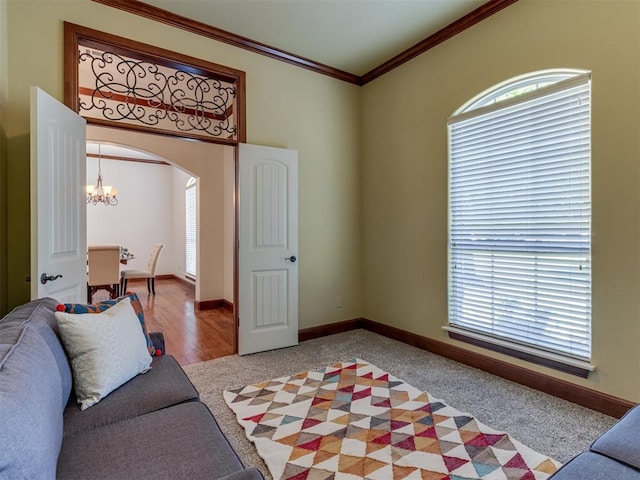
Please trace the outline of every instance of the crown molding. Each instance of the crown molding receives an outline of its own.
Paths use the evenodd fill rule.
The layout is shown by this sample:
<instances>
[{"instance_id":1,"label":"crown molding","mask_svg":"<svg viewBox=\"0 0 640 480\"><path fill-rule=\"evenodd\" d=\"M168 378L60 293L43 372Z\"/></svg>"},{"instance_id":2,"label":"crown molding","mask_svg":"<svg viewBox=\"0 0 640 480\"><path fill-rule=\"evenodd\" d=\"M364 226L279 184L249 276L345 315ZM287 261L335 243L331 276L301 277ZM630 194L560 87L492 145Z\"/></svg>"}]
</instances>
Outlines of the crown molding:
<instances>
[{"instance_id":1,"label":"crown molding","mask_svg":"<svg viewBox=\"0 0 640 480\"><path fill-rule=\"evenodd\" d=\"M484 4L425 39L361 76L356 75L277 48L168 11L142 2L138 0L91 0L96 2L197 34L284 62L356 85L362 86L376 79L410 60L458 34L514 3L519 0L489 0Z\"/></svg>"},{"instance_id":2,"label":"crown molding","mask_svg":"<svg viewBox=\"0 0 640 480\"><path fill-rule=\"evenodd\" d=\"M435 33L375 68L360 77L360 85L364 85L374 80L445 41L449 39L498 12L510 5L517 2L519 0L489 0L489 1Z\"/></svg>"},{"instance_id":3,"label":"crown molding","mask_svg":"<svg viewBox=\"0 0 640 480\"><path fill-rule=\"evenodd\" d=\"M356 75L268 45L209 25L136 0L92 0L92 1L125 11L200 35L263 55L347 82L358 85L360 81L360 77Z\"/></svg>"}]
</instances>

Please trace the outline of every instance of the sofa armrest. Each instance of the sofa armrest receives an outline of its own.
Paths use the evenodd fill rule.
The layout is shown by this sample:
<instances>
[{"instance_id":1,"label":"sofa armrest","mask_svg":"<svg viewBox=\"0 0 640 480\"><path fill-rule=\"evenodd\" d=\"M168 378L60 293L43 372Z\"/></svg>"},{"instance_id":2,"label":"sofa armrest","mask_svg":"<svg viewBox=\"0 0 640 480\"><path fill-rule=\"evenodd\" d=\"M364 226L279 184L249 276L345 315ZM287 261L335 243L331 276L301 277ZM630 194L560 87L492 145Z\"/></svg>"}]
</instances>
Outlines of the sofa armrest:
<instances>
[{"instance_id":1,"label":"sofa armrest","mask_svg":"<svg viewBox=\"0 0 640 480\"><path fill-rule=\"evenodd\" d=\"M259 470L255 468L249 468L239 471L235 472L226 476L222 477L217 480L264 480L263 476Z\"/></svg>"},{"instance_id":2,"label":"sofa armrest","mask_svg":"<svg viewBox=\"0 0 640 480\"><path fill-rule=\"evenodd\" d=\"M591 444L590 450L631 466L640 470L640 445L637 440L640 429L640 405L637 405L631 409L612 427Z\"/></svg>"},{"instance_id":3,"label":"sofa armrest","mask_svg":"<svg viewBox=\"0 0 640 480\"><path fill-rule=\"evenodd\" d=\"M162 332L151 332L150 331L149 336L155 348L155 349L160 351L160 355L164 355L166 353L164 336ZM156 355L158 355L157 352Z\"/></svg>"},{"instance_id":4,"label":"sofa armrest","mask_svg":"<svg viewBox=\"0 0 640 480\"><path fill-rule=\"evenodd\" d=\"M582 452L575 457L563 466L548 479L551 480L609 480L613 479L620 480L640 480L640 472L604 456L591 452Z\"/></svg>"}]
</instances>

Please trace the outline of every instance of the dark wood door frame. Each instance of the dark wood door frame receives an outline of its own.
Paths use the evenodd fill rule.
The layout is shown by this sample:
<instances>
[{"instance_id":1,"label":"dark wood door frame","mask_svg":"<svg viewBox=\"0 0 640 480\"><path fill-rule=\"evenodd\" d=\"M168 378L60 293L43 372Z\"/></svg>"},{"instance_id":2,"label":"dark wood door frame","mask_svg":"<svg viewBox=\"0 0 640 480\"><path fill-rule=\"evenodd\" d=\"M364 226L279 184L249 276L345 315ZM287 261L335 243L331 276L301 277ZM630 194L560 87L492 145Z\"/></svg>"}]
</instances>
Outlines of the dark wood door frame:
<instances>
[{"instance_id":1,"label":"dark wood door frame","mask_svg":"<svg viewBox=\"0 0 640 480\"><path fill-rule=\"evenodd\" d=\"M239 143L246 143L246 91L245 72L135 41L64 21L64 104L77 113L80 113L80 89L78 77L79 73L79 45L95 44L101 46L107 45L111 50L128 54L135 53L146 60L174 68L178 66L187 66L197 71L201 71L216 75L223 79L232 80L236 86L235 114L237 119L237 132L236 139L210 138L211 139L197 138L147 127L101 121L91 118L87 118L88 123L185 139L208 142L232 147L234 151L234 226L233 244L234 258L233 286L234 298L233 304L234 326L234 353L238 351L238 311L239 299L238 276L238 237L239 233L238 210L238 201Z\"/></svg>"}]
</instances>

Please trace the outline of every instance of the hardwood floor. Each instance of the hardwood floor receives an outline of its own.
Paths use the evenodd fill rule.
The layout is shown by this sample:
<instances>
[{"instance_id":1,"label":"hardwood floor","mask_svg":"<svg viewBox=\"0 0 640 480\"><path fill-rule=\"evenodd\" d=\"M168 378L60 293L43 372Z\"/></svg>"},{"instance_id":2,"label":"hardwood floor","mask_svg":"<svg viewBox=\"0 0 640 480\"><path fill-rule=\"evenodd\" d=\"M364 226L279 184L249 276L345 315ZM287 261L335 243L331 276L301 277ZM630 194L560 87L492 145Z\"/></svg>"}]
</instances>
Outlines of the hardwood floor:
<instances>
[{"instance_id":1,"label":"hardwood floor","mask_svg":"<svg viewBox=\"0 0 640 480\"><path fill-rule=\"evenodd\" d=\"M172 354L182 366L228 355L235 353L234 321L232 312L226 308L197 311L194 306L194 288L177 279L157 279L155 286L156 296L147 293L146 281L129 281L127 291L135 292L139 298L145 313L145 321L148 331L162 331L165 338L166 353ZM108 293L102 290L93 295L93 302L108 299Z\"/></svg>"}]
</instances>

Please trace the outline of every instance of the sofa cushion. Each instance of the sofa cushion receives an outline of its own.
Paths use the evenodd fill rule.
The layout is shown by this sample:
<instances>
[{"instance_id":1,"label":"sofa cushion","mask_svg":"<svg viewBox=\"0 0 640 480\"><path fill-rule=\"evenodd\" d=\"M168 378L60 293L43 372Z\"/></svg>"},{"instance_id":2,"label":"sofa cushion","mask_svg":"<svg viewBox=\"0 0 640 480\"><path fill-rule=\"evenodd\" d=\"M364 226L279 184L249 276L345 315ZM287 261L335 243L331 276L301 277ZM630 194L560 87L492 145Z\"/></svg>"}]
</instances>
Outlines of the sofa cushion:
<instances>
[{"instance_id":1,"label":"sofa cushion","mask_svg":"<svg viewBox=\"0 0 640 480\"><path fill-rule=\"evenodd\" d=\"M149 371L143 375L138 375L122 386L114 391L100 402L87 410L81 411L73 395L64 413L64 435L67 436L131 418L184 402L198 399L198 393L182 369L173 357L166 355L158 357L154 357Z\"/></svg>"},{"instance_id":2,"label":"sofa cushion","mask_svg":"<svg viewBox=\"0 0 640 480\"><path fill-rule=\"evenodd\" d=\"M201 402L187 402L124 421L65 437L58 462L57 480L74 480L87 478L102 480L146 478L156 480L171 480L216 479L243 469L242 465L207 408Z\"/></svg>"},{"instance_id":3,"label":"sofa cushion","mask_svg":"<svg viewBox=\"0 0 640 480\"><path fill-rule=\"evenodd\" d=\"M61 338L69 357L73 373L74 390L83 410L94 405L114 390L135 376L148 370L152 359L148 352L145 338L129 298L125 298L100 314L72 314L64 312L55 312Z\"/></svg>"},{"instance_id":4,"label":"sofa cushion","mask_svg":"<svg viewBox=\"0 0 640 480\"><path fill-rule=\"evenodd\" d=\"M640 405L638 405L626 413L615 425L596 440L591 447L592 451L598 453L640 469L640 443L638 440L638 432L640 432Z\"/></svg>"},{"instance_id":5,"label":"sofa cushion","mask_svg":"<svg viewBox=\"0 0 640 480\"><path fill-rule=\"evenodd\" d=\"M128 292L127 294L111 300L106 300L92 304L69 303L61 304L58 310L76 314L97 313L101 313L126 298L130 299L133 308L139 321L145 337L150 355L162 354L162 352L156 353L156 348L146 328L144 313L142 306L136 293Z\"/></svg>"},{"instance_id":6,"label":"sofa cushion","mask_svg":"<svg viewBox=\"0 0 640 480\"><path fill-rule=\"evenodd\" d=\"M585 452L576 456L553 475L549 478L552 480L640 480L640 473L634 469L601 455L590 452Z\"/></svg>"},{"instance_id":7,"label":"sofa cushion","mask_svg":"<svg viewBox=\"0 0 640 480\"><path fill-rule=\"evenodd\" d=\"M0 328L0 343L5 351L0 368L0 477L8 479L55 479L57 459L63 436L61 400L64 388L55 366L56 361L47 344L33 326L27 323L22 326L20 334L13 344L13 348L6 350L5 336L13 336L15 328Z\"/></svg>"}]
</instances>

